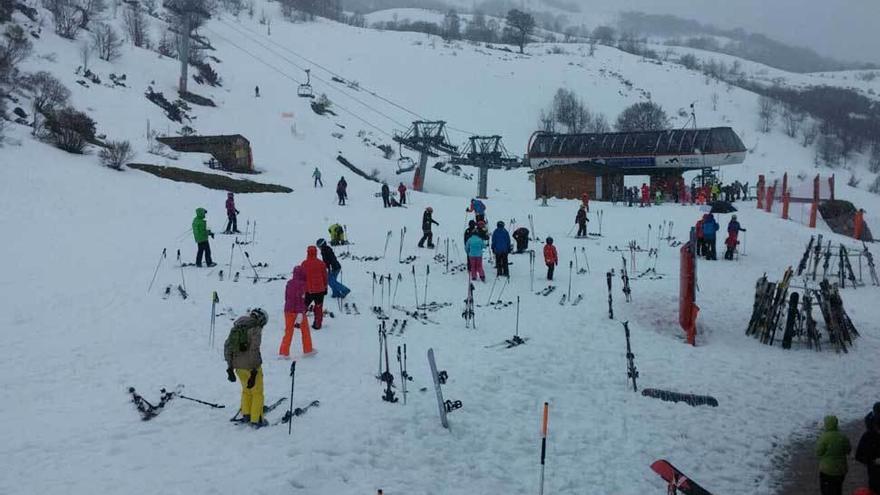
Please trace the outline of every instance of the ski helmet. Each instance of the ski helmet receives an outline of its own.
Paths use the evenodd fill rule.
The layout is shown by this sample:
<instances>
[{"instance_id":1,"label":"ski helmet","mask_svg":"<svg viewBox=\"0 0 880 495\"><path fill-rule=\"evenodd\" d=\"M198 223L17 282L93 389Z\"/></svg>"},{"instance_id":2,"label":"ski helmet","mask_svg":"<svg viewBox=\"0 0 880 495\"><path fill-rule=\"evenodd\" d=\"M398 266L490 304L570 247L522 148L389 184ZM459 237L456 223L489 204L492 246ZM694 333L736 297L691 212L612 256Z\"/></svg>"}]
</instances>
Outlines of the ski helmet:
<instances>
[{"instance_id":1,"label":"ski helmet","mask_svg":"<svg viewBox=\"0 0 880 495\"><path fill-rule=\"evenodd\" d=\"M321 247L325 245L326 243L325 239L321 238L320 238L316 241L316 245L319 247Z\"/></svg>"},{"instance_id":2,"label":"ski helmet","mask_svg":"<svg viewBox=\"0 0 880 495\"><path fill-rule=\"evenodd\" d=\"M268 316L264 310L260 308L256 308L251 310L249 314L256 322L258 326L265 326L268 320Z\"/></svg>"},{"instance_id":3,"label":"ski helmet","mask_svg":"<svg viewBox=\"0 0 880 495\"><path fill-rule=\"evenodd\" d=\"M499 228L503 228L505 225L503 221L498 221L496 225Z\"/></svg>"},{"instance_id":4,"label":"ski helmet","mask_svg":"<svg viewBox=\"0 0 880 495\"><path fill-rule=\"evenodd\" d=\"M553 238L551 237L547 237L546 239L546 243L549 244L553 244Z\"/></svg>"},{"instance_id":5,"label":"ski helmet","mask_svg":"<svg viewBox=\"0 0 880 495\"><path fill-rule=\"evenodd\" d=\"M426 206L426 211L431 212L433 212L433 208L429 206L427 208Z\"/></svg>"}]
</instances>

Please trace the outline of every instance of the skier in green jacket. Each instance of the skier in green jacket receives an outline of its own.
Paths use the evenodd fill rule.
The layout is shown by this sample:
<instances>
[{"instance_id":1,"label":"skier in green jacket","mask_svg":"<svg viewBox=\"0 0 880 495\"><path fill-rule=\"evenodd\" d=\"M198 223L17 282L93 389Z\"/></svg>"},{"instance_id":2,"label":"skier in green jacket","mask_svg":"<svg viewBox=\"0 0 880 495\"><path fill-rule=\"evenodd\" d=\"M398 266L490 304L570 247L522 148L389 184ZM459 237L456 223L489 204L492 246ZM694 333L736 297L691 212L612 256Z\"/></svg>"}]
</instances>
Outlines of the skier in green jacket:
<instances>
[{"instance_id":1,"label":"skier in green jacket","mask_svg":"<svg viewBox=\"0 0 880 495\"><path fill-rule=\"evenodd\" d=\"M816 447L816 454L819 459L819 469L820 491L822 495L842 495L842 487L847 471L847 457L851 451L851 445L847 437L838 430L838 418L834 416L825 416L824 421L824 431L819 438Z\"/></svg>"},{"instance_id":2,"label":"skier in green jacket","mask_svg":"<svg viewBox=\"0 0 880 495\"><path fill-rule=\"evenodd\" d=\"M210 246L208 239L210 235L211 239L215 236L207 227L205 217L207 210L203 208L197 208L195 217L192 223L192 230L197 247L196 266L201 267L203 254L208 267L212 267L217 265L212 261Z\"/></svg>"}]
</instances>

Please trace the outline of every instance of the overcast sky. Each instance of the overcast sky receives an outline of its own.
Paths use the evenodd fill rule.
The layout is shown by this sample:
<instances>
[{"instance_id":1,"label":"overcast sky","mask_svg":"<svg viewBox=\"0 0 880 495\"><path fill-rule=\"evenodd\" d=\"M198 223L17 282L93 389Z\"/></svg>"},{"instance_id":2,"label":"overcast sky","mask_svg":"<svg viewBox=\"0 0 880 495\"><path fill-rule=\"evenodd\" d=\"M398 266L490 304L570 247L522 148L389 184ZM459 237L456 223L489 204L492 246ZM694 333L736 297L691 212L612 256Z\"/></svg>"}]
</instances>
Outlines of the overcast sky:
<instances>
[{"instance_id":1,"label":"overcast sky","mask_svg":"<svg viewBox=\"0 0 880 495\"><path fill-rule=\"evenodd\" d=\"M717 25L724 28L742 27L748 31L758 32L779 40L812 48L821 54L841 59L880 63L880 0L573 0L583 6L583 13L588 14L591 9L614 10L620 11L633 10L659 14L666 13Z\"/></svg>"}]
</instances>

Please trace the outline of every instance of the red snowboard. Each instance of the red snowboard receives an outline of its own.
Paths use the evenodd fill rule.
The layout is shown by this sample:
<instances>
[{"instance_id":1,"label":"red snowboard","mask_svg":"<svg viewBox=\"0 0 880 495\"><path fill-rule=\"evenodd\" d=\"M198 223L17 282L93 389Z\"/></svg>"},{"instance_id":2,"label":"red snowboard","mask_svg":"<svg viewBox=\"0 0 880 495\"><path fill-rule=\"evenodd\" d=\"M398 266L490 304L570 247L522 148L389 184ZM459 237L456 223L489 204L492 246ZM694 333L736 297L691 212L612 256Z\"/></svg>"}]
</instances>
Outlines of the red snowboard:
<instances>
[{"instance_id":1,"label":"red snowboard","mask_svg":"<svg viewBox=\"0 0 880 495\"><path fill-rule=\"evenodd\" d=\"M680 492L685 495L712 495L710 492L700 486L682 473L670 463L662 459L654 462L651 466L651 469L663 478L668 484L669 489L668 493L673 495Z\"/></svg>"}]
</instances>

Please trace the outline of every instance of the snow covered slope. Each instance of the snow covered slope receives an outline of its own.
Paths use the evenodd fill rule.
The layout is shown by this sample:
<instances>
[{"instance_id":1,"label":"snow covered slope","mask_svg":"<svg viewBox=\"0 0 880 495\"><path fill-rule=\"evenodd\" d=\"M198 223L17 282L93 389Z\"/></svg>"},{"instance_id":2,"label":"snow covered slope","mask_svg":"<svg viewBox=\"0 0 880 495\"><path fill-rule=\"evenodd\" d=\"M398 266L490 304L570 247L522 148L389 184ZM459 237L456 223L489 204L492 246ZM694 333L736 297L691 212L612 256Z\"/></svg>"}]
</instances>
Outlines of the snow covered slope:
<instances>
[{"instance_id":1,"label":"snow covered slope","mask_svg":"<svg viewBox=\"0 0 880 495\"><path fill-rule=\"evenodd\" d=\"M601 46L594 59L572 46L567 54L549 55L537 45L527 57L409 34L374 32L327 23L273 24L270 38L254 20L211 20L202 31L215 45L223 87L193 89L216 100L218 108L193 108L191 126L203 133L241 133L251 140L261 180L289 185L292 194L237 196L241 224L257 221L256 243L244 247L264 275L287 274L332 222L347 224L353 256L382 256L388 231L393 232L386 258L376 262L343 261L343 278L362 314L357 317L327 305L337 315L312 335L319 354L298 359L295 406L320 399L320 407L295 420L292 438L280 426L252 432L227 422L237 408L239 385L227 383L220 345L208 346L212 291L219 293L218 341L222 342L233 318L258 305L270 313L262 348L268 401L289 394L288 361L275 359L282 332L284 281L249 283L250 268L238 250L230 263L242 281L219 280L219 269L229 262L233 239L219 235L212 242L216 269L177 268L176 251L191 262L195 252L189 229L195 207L207 207L209 226L221 232L224 193L172 182L131 170L122 173L99 168L94 156L73 157L29 139L27 127L11 128L12 144L0 149L0 257L8 262L0 286L0 323L7 346L6 371L0 381L7 398L0 407L0 456L7 461L0 480L1 493L198 493L231 492L336 494L363 493L535 493L538 476L540 406L551 402L547 493L640 494L664 489L648 465L663 456L717 493L772 493L774 472L768 459L790 436L813 428L826 412L856 419L873 399L880 373L875 363L880 344L875 288L845 291L844 302L862 336L848 356L764 347L744 335L755 279L766 271L773 279L797 260L812 231L741 204L748 254L739 261L700 263L700 346L688 348L677 325L678 251L653 237L664 222L680 240L700 214L694 207L666 206L644 209L592 204L590 231L598 230L596 209L603 210L603 238L579 241L569 237L576 205L563 200L539 208L524 170L490 173L489 219L522 225L534 214L535 235L555 237L561 258L553 296L534 295L527 257L514 255L509 287L490 277L477 287L477 330L466 330L460 315L467 281L415 246L423 207L435 209L437 244L460 264L466 202L476 183L429 170L427 193L411 193L408 209L383 209L374 195L378 185L355 177L334 160L338 153L389 180L406 180L376 147L419 116L446 119L455 129L503 135L509 149L522 151L539 113L559 86L576 89L593 108L612 117L627 105L650 96L673 112L697 100L700 125L731 124L755 151L744 166L725 169L725 177L754 181L756 173L787 170L814 173L810 154L780 134L760 135L754 131L755 95L705 84L701 76L672 65L655 65ZM75 84L76 46L45 31L36 51L56 59L32 58L27 68L51 70L74 90L74 103L100 120L100 131L115 139L133 139L141 161L203 169L199 158L183 155L178 162L146 153L145 126L177 131L142 94L148 85L171 96L178 64L141 50L127 51L118 65L91 62L99 75L126 72L128 89ZM438 323L410 321L404 334L390 338L392 350L406 342L412 381L406 405L383 403L377 372L377 319L370 314L372 273L402 275L395 303L411 308L424 297L452 305L429 316ZM658 280L633 279L633 303L624 303L619 278L614 279L615 320L608 320L604 272L621 266L620 255L607 249L634 241L659 247ZM721 406L711 409L664 403L633 394L626 384L622 321L629 319L641 386L715 395ZM140 422L125 390L133 385L150 400L179 383L189 396L227 405L223 411L176 399L156 420ZM450 415L451 430L440 428L430 382L424 353L432 346L450 378L444 393L465 406ZM318 117L294 91L303 74L297 65L313 68L313 86L333 99L339 117ZM557 304L568 287L572 249L585 247L591 273L571 276L571 292L586 297L579 306ZM490 299L521 300L519 331L529 342L515 349L484 348L514 334L515 306L488 308ZM349 206L337 207L332 186L341 174L349 179ZM839 195L876 211L877 199L844 187ZM353 91L295 53L361 84ZM400 229L406 226L402 256L419 256L412 266L397 263ZM165 287L184 283L190 296L161 298ZM325 189L311 188L312 167L323 169ZM168 250L151 291L147 290L163 248ZM708 101L714 91L723 94L718 112L711 112ZM543 288L539 243L534 290ZM636 272L654 262L641 256ZM456 143L467 135L452 129Z\"/></svg>"}]
</instances>

